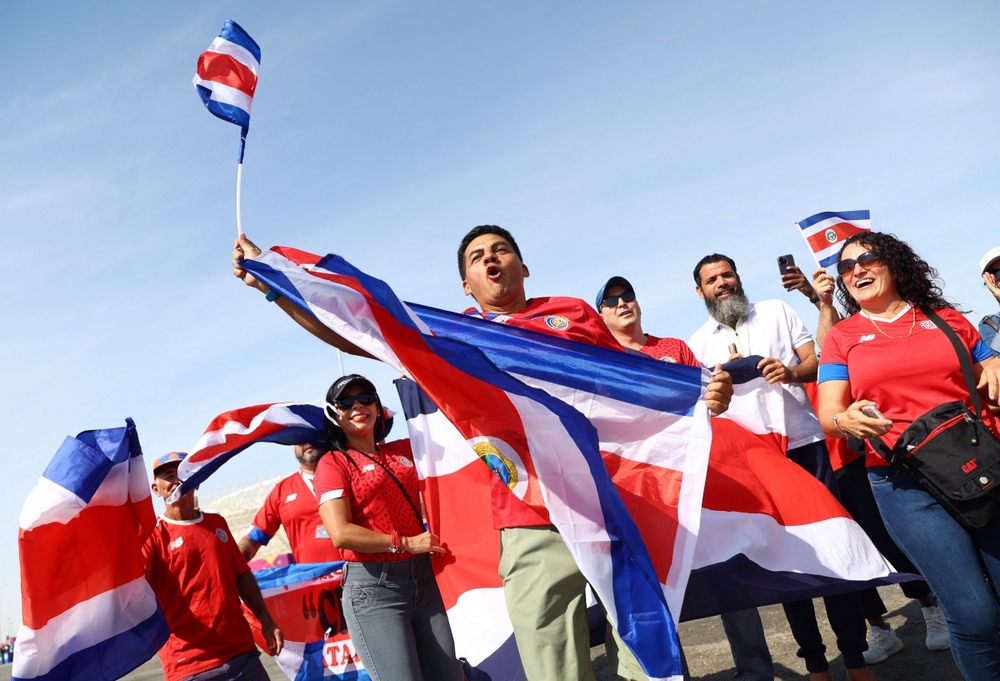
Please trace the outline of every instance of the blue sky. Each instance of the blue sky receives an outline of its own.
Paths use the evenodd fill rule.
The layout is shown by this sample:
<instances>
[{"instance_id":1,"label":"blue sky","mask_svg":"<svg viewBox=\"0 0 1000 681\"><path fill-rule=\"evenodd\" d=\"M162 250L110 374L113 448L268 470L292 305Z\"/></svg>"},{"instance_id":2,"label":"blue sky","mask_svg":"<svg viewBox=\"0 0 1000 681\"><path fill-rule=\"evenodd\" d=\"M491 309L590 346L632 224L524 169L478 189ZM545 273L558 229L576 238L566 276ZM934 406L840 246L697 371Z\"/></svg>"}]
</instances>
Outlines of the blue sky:
<instances>
[{"instance_id":1,"label":"blue sky","mask_svg":"<svg viewBox=\"0 0 1000 681\"><path fill-rule=\"evenodd\" d=\"M135 419L147 456L192 446L211 417L229 408L267 401L319 399L338 372L336 354L312 339L230 274L238 129L207 114L191 85L196 58L231 17L262 45L262 65L244 166L243 229L262 246L282 244L322 253L335 252L391 284L404 299L449 309L466 308L455 263L456 244L472 225L496 222L515 233L530 268L529 295L573 295L590 300L608 275L625 274L637 288L647 332L688 338L707 314L693 291L692 266L704 254L718 250L734 257L751 298L786 298L812 326L816 318L803 297L781 290L774 257L791 251L799 263L812 262L792 223L821 210L871 209L874 228L899 234L941 271L947 294L978 317L997 308L976 274L981 253L1000 242L1000 6L991 2L446 3L384 2L301 3L291 8L270 3L4 3L0 11L0 231L8 259L2 305L0 405L5 490L0 505L0 631L18 623L17 516L27 494L65 435ZM259 447L227 465L203 491L292 470L292 456L279 447ZM370 362L347 358L346 369L370 374L390 396L392 373Z\"/></svg>"}]
</instances>

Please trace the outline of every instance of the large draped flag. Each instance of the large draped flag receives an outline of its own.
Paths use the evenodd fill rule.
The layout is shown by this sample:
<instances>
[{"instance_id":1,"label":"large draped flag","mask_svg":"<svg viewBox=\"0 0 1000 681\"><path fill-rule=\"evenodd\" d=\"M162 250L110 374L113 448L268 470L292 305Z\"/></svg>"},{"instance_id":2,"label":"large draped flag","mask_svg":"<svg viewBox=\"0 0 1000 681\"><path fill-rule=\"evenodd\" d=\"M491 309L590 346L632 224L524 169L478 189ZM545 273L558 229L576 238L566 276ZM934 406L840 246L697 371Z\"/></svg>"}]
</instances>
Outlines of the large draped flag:
<instances>
[{"instance_id":1,"label":"large draped flag","mask_svg":"<svg viewBox=\"0 0 1000 681\"><path fill-rule=\"evenodd\" d=\"M428 327L380 281L362 273L337 256L319 257L291 249L278 249L244 265L251 273L306 309L339 334L414 379L469 442L488 452L497 451L514 466L524 484L512 491L555 526L609 614L610 619L652 679L681 679L681 667L676 633L659 576L658 556L651 557L640 530L607 473L594 428L578 411L544 391L529 386L497 368L473 346L431 334ZM650 398L675 419L686 417L706 431L707 415L701 402L702 384L673 379L674 391L661 391ZM664 468L666 492L682 495L680 475ZM700 438L707 452L707 436ZM594 347L594 353L611 353ZM634 462L642 469L646 462Z\"/></svg>"},{"instance_id":2,"label":"large draped flag","mask_svg":"<svg viewBox=\"0 0 1000 681\"><path fill-rule=\"evenodd\" d=\"M167 639L169 634L165 618L145 578L141 547L155 524L150 488L134 423L128 418L126 427L82 432L75 438L67 437L29 495L20 515L19 546L21 567L23 624L16 639L13 679L44 681L110 681L120 678L151 658Z\"/></svg>"},{"instance_id":3,"label":"large draped flag","mask_svg":"<svg viewBox=\"0 0 1000 681\"><path fill-rule=\"evenodd\" d=\"M323 439L323 413L322 402L295 403L286 402L248 406L224 412L213 419L178 468L178 475L184 482L171 494L170 501L174 502L186 493L197 486L228 460L251 445L261 442L289 445L310 443Z\"/></svg>"},{"instance_id":4,"label":"large draped flag","mask_svg":"<svg viewBox=\"0 0 1000 681\"><path fill-rule=\"evenodd\" d=\"M241 127L241 144L239 162L242 163L246 137L249 128L251 107L257 84L261 55L260 47L237 23L227 19L219 35L215 38L207 50L199 56L193 83L207 109L216 116Z\"/></svg>"},{"instance_id":5,"label":"large draped flag","mask_svg":"<svg viewBox=\"0 0 1000 681\"><path fill-rule=\"evenodd\" d=\"M678 534L697 533L693 557L675 555L664 586L672 612L682 620L801 598L855 590L871 580L896 581L889 566L857 524L821 483L785 457L787 434L785 420L806 416L788 412L780 385L770 385L751 372L741 376L734 374L736 398L723 418L712 419L711 446L700 509L684 508L684 501L651 489L629 495L631 467L615 467L616 459L606 456L613 478L641 526L680 523ZM696 456L669 436L683 433L684 420L663 424L671 433L658 434L641 405L659 390L655 376L695 370L620 353L594 354L586 346L414 304L410 306L434 333L471 342L500 368L577 406L597 428L603 452L623 451L622 460L672 461L678 469L693 467L682 458ZM661 548L649 548L652 555L670 559ZM437 428L441 442L449 442L446 429ZM640 455L628 453L635 446L645 446ZM614 385L618 379L631 390L624 391ZM652 503L664 499L659 508Z\"/></svg>"},{"instance_id":6,"label":"large draped flag","mask_svg":"<svg viewBox=\"0 0 1000 681\"><path fill-rule=\"evenodd\" d=\"M869 210L859 211L823 212L813 215L798 222L796 224L819 265L824 268L838 263L840 249L846 239L856 234L871 230Z\"/></svg>"}]
</instances>

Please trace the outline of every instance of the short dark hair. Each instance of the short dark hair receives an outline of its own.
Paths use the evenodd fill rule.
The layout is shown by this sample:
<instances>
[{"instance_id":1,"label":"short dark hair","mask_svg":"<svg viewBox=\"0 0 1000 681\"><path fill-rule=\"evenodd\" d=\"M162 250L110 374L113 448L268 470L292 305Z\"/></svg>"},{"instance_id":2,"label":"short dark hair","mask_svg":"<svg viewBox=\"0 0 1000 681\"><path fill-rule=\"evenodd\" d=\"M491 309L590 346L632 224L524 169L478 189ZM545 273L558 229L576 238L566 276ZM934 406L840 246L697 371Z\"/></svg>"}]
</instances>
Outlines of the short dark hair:
<instances>
[{"instance_id":1,"label":"short dark hair","mask_svg":"<svg viewBox=\"0 0 1000 681\"><path fill-rule=\"evenodd\" d=\"M523 258L520 250L515 240L509 231L501 227L494 225L481 225L475 227L466 234L461 241L457 255L458 267L461 278L464 281L466 274L465 257L465 252L471 242L483 235L491 234L499 236L509 242L519 260L523 263Z\"/></svg>"},{"instance_id":2,"label":"short dark hair","mask_svg":"<svg viewBox=\"0 0 1000 681\"><path fill-rule=\"evenodd\" d=\"M704 265L725 261L732 267L734 273L738 273L735 263L732 259L725 255L716 253L705 256L698 262L694 269L693 276L696 284L700 289L701 283L700 271Z\"/></svg>"}]
</instances>

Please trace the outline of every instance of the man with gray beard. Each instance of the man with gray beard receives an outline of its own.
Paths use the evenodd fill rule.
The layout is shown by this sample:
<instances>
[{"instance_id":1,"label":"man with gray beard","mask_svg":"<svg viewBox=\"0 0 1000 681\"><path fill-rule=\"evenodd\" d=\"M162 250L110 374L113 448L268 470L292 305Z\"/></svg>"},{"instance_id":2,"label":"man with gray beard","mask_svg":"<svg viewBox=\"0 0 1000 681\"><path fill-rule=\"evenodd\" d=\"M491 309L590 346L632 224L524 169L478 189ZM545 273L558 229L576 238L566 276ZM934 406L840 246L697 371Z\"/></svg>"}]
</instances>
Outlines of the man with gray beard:
<instances>
[{"instance_id":1,"label":"man with gray beard","mask_svg":"<svg viewBox=\"0 0 1000 681\"><path fill-rule=\"evenodd\" d=\"M700 259L693 272L698 295L703 299L710 314L709 320L690 337L689 347L704 366L753 355L763 356L757 367L769 384L781 384L787 440L786 456L808 471L837 496L837 488L826 447L824 434L802 384L816 380L818 362L813 339L797 313L780 299L751 303L744 292L734 261L725 255L715 253ZM863 652L867 649L866 626L858 593L850 593L824 597L827 614L851 681L870 681L875 678L866 667ZM811 600L782 603L794 637L800 648L797 654L804 659L812 681L826 681L830 679L824 646ZM730 407L736 412L741 399L756 399L737 388Z\"/></svg>"}]
</instances>

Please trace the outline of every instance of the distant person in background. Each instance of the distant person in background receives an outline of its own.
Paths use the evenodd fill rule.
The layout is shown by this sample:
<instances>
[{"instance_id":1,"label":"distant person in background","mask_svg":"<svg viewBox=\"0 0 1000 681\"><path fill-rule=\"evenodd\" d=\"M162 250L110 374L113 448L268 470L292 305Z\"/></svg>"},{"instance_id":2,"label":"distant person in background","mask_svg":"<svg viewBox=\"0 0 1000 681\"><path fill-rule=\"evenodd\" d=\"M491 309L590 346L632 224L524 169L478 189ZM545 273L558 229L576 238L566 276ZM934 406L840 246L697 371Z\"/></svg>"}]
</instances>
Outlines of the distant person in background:
<instances>
[{"instance_id":1,"label":"distant person in background","mask_svg":"<svg viewBox=\"0 0 1000 681\"><path fill-rule=\"evenodd\" d=\"M984 284L996 300L1000 304L1000 247L993 247L981 258L980 269ZM994 355L1000 357L1000 312L983 317L977 328L984 342Z\"/></svg>"},{"instance_id":2,"label":"distant person in background","mask_svg":"<svg viewBox=\"0 0 1000 681\"><path fill-rule=\"evenodd\" d=\"M827 436L827 447L842 504L863 529L876 547L899 572L919 574L918 570L893 541L886 529L868 483L864 455L864 444L855 438L839 439ZM814 270L812 286L797 266L789 266L790 273L782 276L782 283L788 291L798 290L817 306L820 314L816 340L821 347L830 329L841 319L833 300L836 280L822 268ZM872 587L858 592L869 628L868 650L863 653L867 664L876 664L901 651L905 645L883 617L888 611L876 588ZM927 583L921 579L898 584L906 597L919 601L925 623L925 646L932 651L943 651L950 647L949 634L943 614ZM814 407L818 404L817 383L804 384Z\"/></svg>"},{"instance_id":3,"label":"distant person in background","mask_svg":"<svg viewBox=\"0 0 1000 681\"><path fill-rule=\"evenodd\" d=\"M166 508L143 548L146 578L164 612L170 631L170 637L159 653L167 681L269 681L241 605L241 599L261 623L263 637L270 645L272 655L277 655L283 647L283 634L275 625L264 603L260 590L222 516L200 512L196 507L193 489L172 504L166 501L179 484L177 467L187 454L172 452L155 459L153 466L152 492L164 500Z\"/></svg>"},{"instance_id":4,"label":"distant person in background","mask_svg":"<svg viewBox=\"0 0 1000 681\"><path fill-rule=\"evenodd\" d=\"M296 563L316 563L341 561L341 553L332 543L320 517L313 486L313 481L317 463L326 451L326 445L321 442L294 446L295 457L299 464L300 470L280 481L270 492L245 536L240 539L238 544L244 558L249 562L261 547L268 544L280 527L284 527Z\"/></svg>"}]
</instances>

